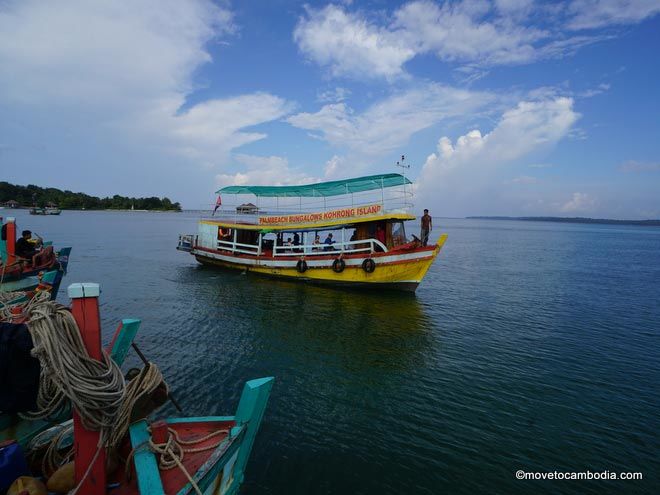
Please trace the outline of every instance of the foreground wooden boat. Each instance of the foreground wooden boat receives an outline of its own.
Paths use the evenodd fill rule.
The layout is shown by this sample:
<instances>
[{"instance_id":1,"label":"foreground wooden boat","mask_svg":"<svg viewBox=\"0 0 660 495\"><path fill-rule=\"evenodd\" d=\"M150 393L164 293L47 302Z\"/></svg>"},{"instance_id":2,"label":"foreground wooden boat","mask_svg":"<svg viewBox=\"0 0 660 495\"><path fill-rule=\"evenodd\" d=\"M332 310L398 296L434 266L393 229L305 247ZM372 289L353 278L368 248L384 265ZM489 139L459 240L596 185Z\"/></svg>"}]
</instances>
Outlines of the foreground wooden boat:
<instances>
[{"instance_id":1,"label":"foreground wooden boat","mask_svg":"<svg viewBox=\"0 0 660 495\"><path fill-rule=\"evenodd\" d=\"M245 468L266 407L273 381L272 377L250 380L245 384L235 416L216 417L175 418L149 424L144 420L130 427L131 449L137 449L134 458L136 476L128 480L122 472L114 481L120 484L111 493L121 495L130 494L151 495L198 493L228 495L236 494L244 478ZM164 454L159 452L168 441L176 443L186 452L181 461L182 467L168 469L163 462ZM160 449L139 449L146 444L160 446Z\"/></svg>"},{"instance_id":2,"label":"foreground wooden boat","mask_svg":"<svg viewBox=\"0 0 660 495\"><path fill-rule=\"evenodd\" d=\"M143 372L132 378L128 385L117 379L118 368L102 356L98 298L100 293L98 284L72 284L67 291L73 303L70 311L60 305L39 308L37 320L33 320L30 333L43 343L42 336L48 335L48 349L59 346L51 335L66 335L66 345L60 350L47 351L40 346L38 354L51 373L66 375L66 380L54 380L54 384L99 383L101 388L93 387L97 414L106 415L108 410L101 405L107 402L115 411L115 424L108 424L106 419L97 430L93 426L95 417L89 403L80 402L78 394L90 393L88 386L78 389L67 386L65 394L74 403L73 420L53 429L58 433L44 432L45 438L50 436L49 448L38 445L44 459L38 463L49 484L56 478L61 483L64 478L66 488L60 491L89 495L118 494L162 495L167 494L236 494L244 477L245 467L268 400L273 381L271 377L256 379L246 383L235 415L169 419L150 422L142 418L149 415L152 395L137 395L132 385L143 386ZM111 356L115 362L123 361L140 322L136 320L123 320L111 345ZM44 428L36 422L19 421L3 426L6 417L0 416L2 437L20 439L23 444ZM74 454L73 464L65 454L58 468L43 470L48 453L63 447ZM81 358L80 369L72 362L60 369L48 356L56 356L71 346L76 350L69 355ZM157 372L154 392L163 387L161 374ZM92 361L100 361L99 367L89 367ZM77 404L85 404L85 410L79 410ZM49 314L59 315L45 321ZM150 362L145 369L154 369ZM48 426L49 417L42 423ZM119 459L125 465L116 465ZM47 312L48 307L57 313ZM5 475L0 464L0 474Z\"/></svg>"},{"instance_id":3,"label":"foreground wooden boat","mask_svg":"<svg viewBox=\"0 0 660 495\"><path fill-rule=\"evenodd\" d=\"M433 245L427 246L414 235L410 241L406 236L404 223L416 219L409 211L412 206L408 201L410 181L400 174L386 174L300 186L231 186L218 190L217 194L255 197L257 204L243 203L232 209L222 208L218 216L199 220L197 235L180 235L177 249L189 252L202 264L230 268L270 276L343 286L415 291L448 238L444 233ZM264 198L276 201L276 205L258 206ZM313 203L303 206L303 197ZM329 207L328 203L341 205Z\"/></svg>"}]
</instances>

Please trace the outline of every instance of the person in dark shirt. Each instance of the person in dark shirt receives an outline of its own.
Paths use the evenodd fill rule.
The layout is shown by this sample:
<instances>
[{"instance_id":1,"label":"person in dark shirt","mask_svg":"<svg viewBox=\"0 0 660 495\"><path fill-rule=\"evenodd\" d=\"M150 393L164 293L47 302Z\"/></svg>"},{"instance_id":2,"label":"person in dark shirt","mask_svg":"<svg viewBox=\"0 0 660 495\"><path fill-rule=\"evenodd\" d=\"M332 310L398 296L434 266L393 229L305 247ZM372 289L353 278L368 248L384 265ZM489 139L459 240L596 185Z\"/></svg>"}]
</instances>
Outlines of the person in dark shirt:
<instances>
[{"instance_id":1,"label":"person in dark shirt","mask_svg":"<svg viewBox=\"0 0 660 495\"><path fill-rule=\"evenodd\" d=\"M429 210L424 208L424 214L421 218L421 241L423 246L427 246L430 231L432 230L432 218L429 214Z\"/></svg>"},{"instance_id":2,"label":"person in dark shirt","mask_svg":"<svg viewBox=\"0 0 660 495\"><path fill-rule=\"evenodd\" d=\"M325 248L324 246L324 251L328 251L335 250L334 246L332 245L336 242L333 239L333 234L331 233L330 232L324 241Z\"/></svg>"},{"instance_id":3,"label":"person in dark shirt","mask_svg":"<svg viewBox=\"0 0 660 495\"><path fill-rule=\"evenodd\" d=\"M31 261L33 256L38 253L35 249L33 244L28 241L31 239L31 231L26 230L22 232L22 237L16 241L15 248L15 252L16 256L27 259Z\"/></svg>"}]
</instances>

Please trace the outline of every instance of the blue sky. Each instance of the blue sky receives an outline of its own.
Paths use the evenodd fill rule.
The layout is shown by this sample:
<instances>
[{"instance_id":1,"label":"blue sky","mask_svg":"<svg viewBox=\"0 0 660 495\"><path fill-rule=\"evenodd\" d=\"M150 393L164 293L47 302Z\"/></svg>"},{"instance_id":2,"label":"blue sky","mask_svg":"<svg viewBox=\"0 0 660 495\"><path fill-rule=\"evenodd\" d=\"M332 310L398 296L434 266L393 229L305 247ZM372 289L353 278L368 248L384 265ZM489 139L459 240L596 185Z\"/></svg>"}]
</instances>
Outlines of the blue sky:
<instances>
[{"instance_id":1,"label":"blue sky","mask_svg":"<svg viewBox=\"0 0 660 495\"><path fill-rule=\"evenodd\" d=\"M293 1L231 2L156 0L116 2L4 0L0 4L0 180L56 187L98 195L165 195L191 209L214 204L213 190L227 184L292 184L394 171L399 156L405 153L416 188L416 204L438 216L493 215L546 215L660 219L660 0L569 0L551 3L531 0L500 0L493 2L376 1L312 2L305 4Z\"/></svg>"}]
</instances>

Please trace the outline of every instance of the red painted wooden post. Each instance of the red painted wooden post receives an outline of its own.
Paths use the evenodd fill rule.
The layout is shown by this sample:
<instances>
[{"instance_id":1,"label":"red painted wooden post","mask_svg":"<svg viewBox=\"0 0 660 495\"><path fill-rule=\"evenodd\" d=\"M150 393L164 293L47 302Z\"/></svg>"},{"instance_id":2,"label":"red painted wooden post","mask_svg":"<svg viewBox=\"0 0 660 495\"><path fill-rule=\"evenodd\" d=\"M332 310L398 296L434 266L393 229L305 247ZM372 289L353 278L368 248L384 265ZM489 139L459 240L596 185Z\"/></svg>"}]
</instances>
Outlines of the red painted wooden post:
<instances>
[{"instance_id":1,"label":"red painted wooden post","mask_svg":"<svg viewBox=\"0 0 660 495\"><path fill-rule=\"evenodd\" d=\"M111 341L106 348L106 353L110 354L117 339L120 334L123 327L123 323L124 322L120 321Z\"/></svg>"},{"instance_id":2,"label":"red painted wooden post","mask_svg":"<svg viewBox=\"0 0 660 495\"><path fill-rule=\"evenodd\" d=\"M157 420L151 424L151 431L152 439L155 444L161 444L166 443L169 435L167 423L163 420Z\"/></svg>"},{"instance_id":3,"label":"red painted wooden post","mask_svg":"<svg viewBox=\"0 0 660 495\"><path fill-rule=\"evenodd\" d=\"M9 265L15 261L16 226L15 221L13 218L8 217L6 223L6 244L7 260L6 265Z\"/></svg>"},{"instance_id":4,"label":"red painted wooden post","mask_svg":"<svg viewBox=\"0 0 660 495\"><path fill-rule=\"evenodd\" d=\"M75 476L76 486L90 469L80 488L78 493L89 495L101 495L106 493L106 449L102 447L91 467L92 462L97 452L101 432L90 431L85 429L77 412L75 409L73 414L74 424ZM95 359L100 360L102 356L101 345L101 331L98 300L100 292L99 285L94 283L79 283L68 286L68 294L72 301L72 313L80 329L83 342L90 356Z\"/></svg>"}]
</instances>

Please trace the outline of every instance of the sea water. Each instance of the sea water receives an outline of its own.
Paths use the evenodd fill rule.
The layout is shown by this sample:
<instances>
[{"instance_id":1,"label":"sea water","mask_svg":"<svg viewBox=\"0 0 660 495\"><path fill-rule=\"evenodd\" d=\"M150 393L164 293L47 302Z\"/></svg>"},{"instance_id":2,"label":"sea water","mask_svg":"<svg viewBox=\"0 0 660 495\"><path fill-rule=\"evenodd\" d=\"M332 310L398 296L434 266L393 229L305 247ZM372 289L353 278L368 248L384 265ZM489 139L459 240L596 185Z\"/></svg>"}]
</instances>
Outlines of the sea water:
<instances>
[{"instance_id":1,"label":"sea water","mask_svg":"<svg viewBox=\"0 0 660 495\"><path fill-rule=\"evenodd\" d=\"M70 265L58 299L66 303L66 285L84 281L100 282L104 339L108 342L120 318L140 318L144 322L136 340L143 353L158 364L187 415L233 414L245 379L273 375L277 379L247 470L243 492L253 494L367 494L660 493L660 437L660 228L435 218L432 239L447 231L450 238L415 295L341 290L269 279L199 266L189 254L175 251L178 233L195 233L197 213L64 212L58 217L34 217L15 211L20 229L27 228L60 246L73 245ZM517 472L601 473L642 472L643 481L517 480ZM135 356L129 356L127 366L140 364ZM163 414L177 415L170 405Z\"/></svg>"}]
</instances>

